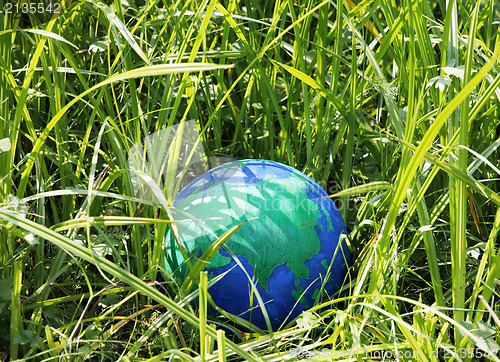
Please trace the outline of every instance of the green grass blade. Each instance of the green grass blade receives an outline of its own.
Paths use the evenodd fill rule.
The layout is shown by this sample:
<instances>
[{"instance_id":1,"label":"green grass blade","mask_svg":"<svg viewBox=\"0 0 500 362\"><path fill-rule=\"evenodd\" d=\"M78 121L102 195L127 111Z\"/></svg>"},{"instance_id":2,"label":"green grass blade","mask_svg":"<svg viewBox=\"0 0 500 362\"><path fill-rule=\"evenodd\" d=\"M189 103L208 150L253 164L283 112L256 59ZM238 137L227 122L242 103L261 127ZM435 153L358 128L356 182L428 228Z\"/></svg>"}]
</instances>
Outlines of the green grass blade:
<instances>
[{"instance_id":1,"label":"green grass blade","mask_svg":"<svg viewBox=\"0 0 500 362\"><path fill-rule=\"evenodd\" d=\"M186 293L190 291L197 279L200 274L205 268L207 266L211 259L234 233L245 223L249 220L247 220L237 225L236 225L227 231L212 244L202 255L192 267L189 271L189 273L185 279L182 286L182 290Z\"/></svg>"},{"instance_id":2,"label":"green grass blade","mask_svg":"<svg viewBox=\"0 0 500 362\"><path fill-rule=\"evenodd\" d=\"M362 185L351 187L347 189L340 191L329 196L329 197L333 197L352 196L370 192L388 190L392 190L392 186L389 182L383 181L376 181Z\"/></svg>"}]
</instances>

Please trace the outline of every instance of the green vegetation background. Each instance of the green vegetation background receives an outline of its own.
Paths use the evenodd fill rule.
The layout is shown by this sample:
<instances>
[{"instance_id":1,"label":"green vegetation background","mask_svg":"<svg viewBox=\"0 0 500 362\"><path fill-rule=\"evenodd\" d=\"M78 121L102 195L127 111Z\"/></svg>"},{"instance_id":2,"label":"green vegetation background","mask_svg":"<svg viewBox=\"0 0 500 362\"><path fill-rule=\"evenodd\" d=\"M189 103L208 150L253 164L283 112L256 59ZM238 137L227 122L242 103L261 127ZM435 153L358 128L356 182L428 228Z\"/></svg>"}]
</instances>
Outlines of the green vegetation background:
<instances>
[{"instance_id":1,"label":"green vegetation background","mask_svg":"<svg viewBox=\"0 0 500 362\"><path fill-rule=\"evenodd\" d=\"M165 360L282 360L286 358L325 359L316 351L331 350L340 358L369 359L375 354L420 353L419 360L498 360L500 254L498 236L500 225L500 152L499 5L494 1L400 1L378 0L350 1L128 1L118 2L76 1L62 4L60 16L39 12L38 3L50 11L48 1L22 5L13 13L13 2L0 2L0 359L51 360ZM169 224L169 207L135 199L128 169L127 151L148 134L191 119L195 119L208 155L271 159L293 166L319 181L337 202L348 227L355 260L344 287L339 293L279 332L261 333L222 325L220 321L206 320L206 310L188 303L200 293L206 301L206 279L195 271L183 286L171 281L166 295L153 286L161 259L162 236Z\"/></svg>"}]
</instances>

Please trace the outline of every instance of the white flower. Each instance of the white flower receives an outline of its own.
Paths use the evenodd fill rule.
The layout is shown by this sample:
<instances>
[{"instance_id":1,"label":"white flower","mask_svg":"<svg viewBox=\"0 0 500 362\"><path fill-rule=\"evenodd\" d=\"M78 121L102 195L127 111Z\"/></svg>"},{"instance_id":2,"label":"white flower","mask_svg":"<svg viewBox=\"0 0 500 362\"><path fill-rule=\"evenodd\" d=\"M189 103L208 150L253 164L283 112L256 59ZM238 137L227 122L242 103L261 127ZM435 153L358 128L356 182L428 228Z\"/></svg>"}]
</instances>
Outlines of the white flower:
<instances>
[{"instance_id":1,"label":"white flower","mask_svg":"<svg viewBox=\"0 0 500 362\"><path fill-rule=\"evenodd\" d=\"M451 78L447 75L441 75L433 78L427 83L426 88L428 88L433 85L437 88L442 92L444 92L445 87L447 87L451 82Z\"/></svg>"},{"instance_id":2,"label":"white flower","mask_svg":"<svg viewBox=\"0 0 500 362\"><path fill-rule=\"evenodd\" d=\"M455 61L456 60L452 59L449 64L443 67L442 70L446 75L440 75L431 79L427 84L426 89L433 85L437 88L439 88L442 93L447 85L448 86L451 82L453 76L463 80L464 76L464 65L459 66L455 66Z\"/></svg>"},{"instance_id":3,"label":"white flower","mask_svg":"<svg viewBox=\"0 0 500 362\"><path fill-rule=\"evenodd\" d=\"M302 317L297 319L297 326L300 328L309 328L315 324L319 318L312 313L306 311L302 313Z\"/></svg>"}]
</instances>

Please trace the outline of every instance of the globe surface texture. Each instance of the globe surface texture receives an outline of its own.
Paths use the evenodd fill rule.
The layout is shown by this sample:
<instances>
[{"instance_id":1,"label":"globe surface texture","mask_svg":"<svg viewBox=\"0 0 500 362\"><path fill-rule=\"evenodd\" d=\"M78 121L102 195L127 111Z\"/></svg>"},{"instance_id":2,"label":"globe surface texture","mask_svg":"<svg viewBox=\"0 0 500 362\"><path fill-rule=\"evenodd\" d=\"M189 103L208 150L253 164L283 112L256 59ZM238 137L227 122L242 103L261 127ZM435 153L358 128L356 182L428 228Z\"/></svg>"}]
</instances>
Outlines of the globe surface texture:
<instances>
[{"instance_id":1,"label":"globe surface texture","mask_svg":"<svg viewBox=\"0 0 500 362\"><path fill-rule=\"evenodd\" d=\"M347 235L345 224L333 201L316 182L304 174L286 165L272 161L258 160L243 160L224 164L202 174L185 187L175 198L174 207L179 219L196 221L176 223L181 241L190 255L193 264L216 239L231 228L247 220L226 242L205 268L212 277L228 272L208 290L216 305L228 312L237 315L263 329L268 329L265 319L255 294L255 288L263 301L273 330L277 329L282 323L291 321L303 311L313 306L322 289L322 296L333 294L341 285L345 277L350 259L349 250L342 234ZM174 239L169 231L165 238L166 268L179 276L185 273L186 264Z\"/></svg>"}]
</instances>

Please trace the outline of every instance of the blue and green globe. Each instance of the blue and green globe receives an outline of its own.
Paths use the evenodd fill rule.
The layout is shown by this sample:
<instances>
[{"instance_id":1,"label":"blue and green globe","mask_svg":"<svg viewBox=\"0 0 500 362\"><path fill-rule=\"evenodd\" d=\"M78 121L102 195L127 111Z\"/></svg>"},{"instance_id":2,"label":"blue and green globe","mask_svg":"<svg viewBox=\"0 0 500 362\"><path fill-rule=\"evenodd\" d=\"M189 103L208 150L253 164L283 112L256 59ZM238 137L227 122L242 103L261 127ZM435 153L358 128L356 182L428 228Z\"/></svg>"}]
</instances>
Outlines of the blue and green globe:
<instances>
[{"instance_id":1,"label":"blue and green globe","mask_svg":"<svg viewBox=\"0 0 500 362\"><path fill-rule=\"evenodd\" d=\"M193 221L177 223L181 241L190 254L192 264L222 235L231 228L247 220L228 240L205 268L211 276L226 274L207 291L217 306L230 313L237 315L263 329L268 329L264 316L255 295L255 288L262 298L273 329L295 318L303 311L313 306L316 299L336 293L345 278L350 259L350 252L343 235L347 235L345 224L333 201L316 182L304 174L286 165L272 161L260 160L243 160L227 163L212 169L198 177L185 187L175 198L174 205L180 219ZM174 239L169 231L165 237L166 268L180 276L185 270L184 260Z\"/></svg>"}]
</instances>

